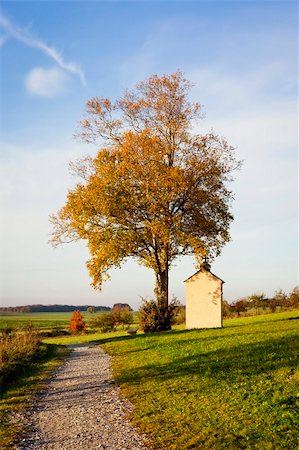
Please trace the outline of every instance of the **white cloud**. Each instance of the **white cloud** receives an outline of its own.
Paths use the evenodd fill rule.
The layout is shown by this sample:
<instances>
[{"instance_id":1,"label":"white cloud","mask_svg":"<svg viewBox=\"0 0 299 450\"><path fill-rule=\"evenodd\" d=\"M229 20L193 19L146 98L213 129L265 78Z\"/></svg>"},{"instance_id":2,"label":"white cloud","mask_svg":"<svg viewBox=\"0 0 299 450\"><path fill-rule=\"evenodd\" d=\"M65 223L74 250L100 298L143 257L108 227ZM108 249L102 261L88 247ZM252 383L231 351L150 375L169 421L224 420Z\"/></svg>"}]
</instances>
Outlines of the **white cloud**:
<instances>
[{"instance_id":1,"label":"white cloud","mask_svg":"<svg viewBox=\"0 0 299 450\"><path fill-rule=\"evenodd\" d=\"M7 34L13 37L24 44L28 46L37 48L53 60L62 69L66 71L76 75L80 78L82 85L86 85L85 75L83 71L77 64L70 62L66 62L61 54L55 48L51 47L46 44L41 40L32 35L26 30L14 24L7 18L2 14L0 14L0 26L5 30Z\"/></svg>"},{"instance_id":2,"label":"white cloud","mask_svg":"<svg viewBox=\"0 0 299 450\"><path fill-rule=\"evenodd\" d=\"M25 85L27 90L32 94L44 97L54 97L65 92L67 88L67 83L69 79L67 75L61 70L55 67L53 67L48 69L40 68L41 67L32 69L25 79Z\"/></svg>"},{"instance_id":3,"label":"white cloud","mask_svg":"<svg viewBox=\"0 0 299 450\"><path fill-rule=\"evenodd\" d=\"M227 116L219 117L220 116L212 117L207 113L208 118L203 124L206 129L213 127L216 132L229 138L232 144L237 146L254 156L258 153L260 158L262 156L270 158L279 154L285 156L286 149L293 154L297 147L297 119L296 102L291 101L278 102L274 105L264 104L262 108L257 102L256 109L247 110L242 114L237 112L234 116L232 113ZM222 97L219 98L221 103Z\"/></svg>"},{"instance_id":4,"label":"white cloud","mask_svg":"<svg viewBox=\"0 0 299 450\"><path fill-rule=\"evenodd\" d=\"M58 207L64 203L67 188L71 186L74 182L75 178L69 174L68 166L69 160L75 160L84 154L81 146L77 145L63 147L58 145L55 147L48 147L45 145L41 148L34 145L16 145L5 142L0 142L2 150L0 169L0 179L1 191L0 198L3 208L10 209L17 209L22 208L28 211L40 211L47 216L50 212L54 212Z\"/></svg>"},{"instance_id":5,"label":"white cloud","mask_svg":"<svg viewBox=\"0 0 299 450\"><path fill-rule=\"evenodd\" d=\"M188 72L187 78L196 84L193 90L194 97L205 105L208 116L211 111L221 117L227 117L230 115L247 117L251 114L258 115L263 111L277 108L277 103L281 101L285 102L290 98L294 97L297 85L297 78L295 73L290 72L289 68L284 65L282 61L273 61L246 72L237 75L231 72L223 71L218 66L195 69Z\"/></svg>"}]
</instances>

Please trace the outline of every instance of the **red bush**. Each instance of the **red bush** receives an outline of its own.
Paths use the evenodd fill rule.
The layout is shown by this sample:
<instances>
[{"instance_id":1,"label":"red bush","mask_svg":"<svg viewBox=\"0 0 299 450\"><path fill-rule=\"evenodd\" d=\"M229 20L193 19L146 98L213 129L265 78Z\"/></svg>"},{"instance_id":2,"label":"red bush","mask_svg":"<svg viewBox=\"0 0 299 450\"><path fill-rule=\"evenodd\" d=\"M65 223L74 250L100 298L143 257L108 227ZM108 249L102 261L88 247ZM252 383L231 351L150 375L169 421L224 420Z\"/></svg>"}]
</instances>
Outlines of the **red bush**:
<instances>
[{"instance_id":1,"label":"red bush","mask_svg":"<svg viewBox=\"0 0 299 450\"><path fill-rule=\"evenodd\" d=\"M81 332L85 330L85 324L84 319L80 311L78 310L76 311L74 311L71 317L70 322L69 328L71 332L75 334Z\"/></svg>"}]
</instances>

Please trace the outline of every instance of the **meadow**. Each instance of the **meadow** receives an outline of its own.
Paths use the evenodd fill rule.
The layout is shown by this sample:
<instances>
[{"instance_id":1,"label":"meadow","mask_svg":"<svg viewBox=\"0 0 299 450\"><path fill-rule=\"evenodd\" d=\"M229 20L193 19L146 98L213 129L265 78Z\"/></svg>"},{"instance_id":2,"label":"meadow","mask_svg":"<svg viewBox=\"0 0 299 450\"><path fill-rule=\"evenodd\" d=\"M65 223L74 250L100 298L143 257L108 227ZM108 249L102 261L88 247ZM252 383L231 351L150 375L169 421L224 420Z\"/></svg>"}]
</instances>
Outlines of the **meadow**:
<instances>
[{"instance_id":1,"label":"meadow","mask_svg":"<svg viewBox=\"0 0 299 450\"><path fill-rule=\"evenodd\" d=\"M299 449L299 377L298 364L299 342L299 309L286 312L224 320L224 329L200 330L185 330L183 325L175 326L173 331L129 336L125 330L107 333L96 332L74 336L57 336L42 340L53 348L57 345L92 341L98 343L107 352L113 356L113 374L123 393L134 404L133 422L151 438L153 450L220 449ZM54 313L35 313L29 318L37 327L56 326L57 320L61 320L60 325L67 327L70 313ZM24 321L24 314L12 320Z\"/></svg>"},{"instance_id":2,"label":"meadow","mask_svg":"<svg viewBox=\"0 0 299 450\"><path fill-rule=\"evenodd\" d=\"M248 318L226 320L223 329L186 331L178 330L157 334L113 338L100 341L104 349L113 356L114 375L124 394L134 405L134 422L144 432L151 436L154 450L216 449L299 449L299 376L298 365L299 339L298 311Z\"/></svg>"},{"instance_id":3,"label":"meadow","mask_svg":"<svg viewBox=\"0 0 299 450\"><path fill-rule=\"evenodd\" d=\"M62 327L64 328L68 326L72 312L36 312L34 313L1 313L0 322L0 328L12 328L28 326L29 323L34 327L40 330L48 330L55 327ZM89 316L87 313L87 319ZM84 316L86 315L84 312Z\"/></svg>"},{"instance_id":4,"label":"meadow","mask_svg":"<svg viewBox=\"0 0 299 450\"><path fill-rule=\"evenodd\" d=\"M42 332L49 331L58 328L67 330L70 323L70 319L73 313L74 312L35 312L33 313L1 313L0 318L0 330L10 328L22 328L30 326ZM107 313L103 312L97 312L95 313L81 312L87 325L87 330L89 327L89 322L96 317ZM134 311L133 316L134 324L137 324L137 313ZM133 328L135 325L131 324Z\"/></svg>"}]
</instances>

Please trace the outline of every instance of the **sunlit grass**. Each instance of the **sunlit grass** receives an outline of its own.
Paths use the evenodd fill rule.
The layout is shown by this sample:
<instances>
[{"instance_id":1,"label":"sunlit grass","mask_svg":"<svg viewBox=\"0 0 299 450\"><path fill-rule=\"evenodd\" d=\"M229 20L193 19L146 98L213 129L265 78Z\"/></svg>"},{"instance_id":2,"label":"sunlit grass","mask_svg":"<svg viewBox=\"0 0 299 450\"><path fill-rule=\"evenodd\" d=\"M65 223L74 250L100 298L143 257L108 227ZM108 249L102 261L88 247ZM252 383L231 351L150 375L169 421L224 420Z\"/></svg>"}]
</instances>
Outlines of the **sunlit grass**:
<instances>
[{"instance_id":1,"label":"sunlit grass","mask_svg":"<svg viewBox=\"0 0 299 450\"><path fill-rule=\"evenodd\" d=\"M105 333L99 332L83 334L77 334L66 336L51 337L43 339L43 342L52 344L61 345L68 345L85 343L92 342L101 342L102 340L128 336L127 330L120 330L113 332Z\"/></svg>"},{"instance_id":2,"label":"sunlit grass","mask_svg":"<svg viewBox=\"0 0 299 450\"><path fill-rule=\"evenodd\" d=\"M1 314L0 321L0 328L12 328L28 326L28 322L34 327L41 329L47 329L58 326L65 327L69 324L70 318L73 312L49 312L43 313L36 312L34 313L9 313Z\"/></svg>"},{"instance_id":3,"label":"sunlit grass","mask_svg":"<svg viewBox=\"0 0 299 450\"><path fill-rule=\"evenodd\" d=\"M113 362L114 374L124 393L134 404L134 421L152 440L154 449L160 450L211 449L295 449L299 446L298 384L299 380L298 365L299 338L298 311L282 313L226 321L224 329L186 331L182 330L129 337L120 336L102 341L103 349L114 356Z\"/></svg>"},{"instance_id":4,"label":"sunlit grass","mask_svg":"<svg viewBox=\"0 0 299 450\"><path fill-rule=\"evenodd\" d=\"M298 386L299 378L298 371L299 311L288 312L225 320L223 329L186 331L183 325L175 326L172 332L156 333L145 335L140 332L135 336L128 336L126 329L108 333L95 332L79 335L53 337L42 340L48 344L70 344L96 342L112 355L114 375L123 392L134 404L134 422L151 438L155 450L218 449L299 449L298 432ZM36 367L38 376L29 372L14 388L6 393L2 400L0 410L5 425L9 412L23 408L32 392L32 387L39 383L41 371L51 369L58 361L49 359L44 365ZM9 448L14 436L22 431L22 424L6 426L3 443Z\"/></svg>"},{"instance_id":5,"label":"sunlit grass","mask_svg":"<svg viewBox=\"0 0 299 450\"><path fill-rule=\"evenodd\" d=\"M67 330L69 325L71 316L73 312L35 312L33 313L2 313L0 316L0 329L13 328L20 328L25 327L29 325L41 331L47 331L57 327ZM98 312L94 313L82 312L82 314L88 327L89 326L89 322L100 314L105 314L105 312ZM134 324L137 324L138 321L136 312L133 313Z\"/></svg>"}]
</instances>

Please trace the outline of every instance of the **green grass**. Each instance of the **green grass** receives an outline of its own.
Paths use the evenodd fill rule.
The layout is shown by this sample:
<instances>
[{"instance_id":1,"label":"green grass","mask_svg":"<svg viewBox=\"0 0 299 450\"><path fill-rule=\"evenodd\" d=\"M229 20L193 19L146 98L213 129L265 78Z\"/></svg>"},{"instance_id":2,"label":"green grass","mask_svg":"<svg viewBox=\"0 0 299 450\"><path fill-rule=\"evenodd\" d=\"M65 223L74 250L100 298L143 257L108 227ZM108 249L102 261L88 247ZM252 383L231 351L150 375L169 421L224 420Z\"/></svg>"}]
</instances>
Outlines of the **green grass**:
<instances>
[{"instance_id":1,"label":"green grass","mask_svg":"<svg viewBox=\"0 0 299 450\"><path fill-rule=\"evenodd\" d=\"M2 313L0 319L0 328L10 328L23 327L27 325L30 321L34 327L41 329L49 329L56 326L67 327L69 323L72 312L51 312L41 313L35 312L37 313L12 313L8 314ZM83 314L88 318L92 315L89 314Z\"/></svg>"},{"instance_id":2,"label":"green grass","mask_svg":"<svg viewBox=\"0 0 299 450\"><path fill-rule=\"evenodd\" d=\"M43 387L43 381L55 368L59 366L68 352L65 348L54 345L48 345L44 344L44 350L35 360L23 367L23 370L15 373L10 379L9 383L1 386L0 413L0 433L1 449L6 450L14 448L14 441L21 436L26 429L26 424L19 420L15 421L11 420L15 413L25 410L29 405L30 400L35 392Z\"/></svg>"},{"instance_id":3,"label":"green grass","mask_svg":"<svg viewBox=\"0 0 299 450\"><path fill-rule=\"evenodd\" d=\"M151 438L153 447L160 450L211 449L299 449L298 361L299 339L299 310L254 317L226 320L224 329L204 330L177 330L158 334L130 336L115 336L111 334L100 341L105 351L114 356L113 367L115 377L123 392L134 404L134 422Z\"/></svg>"},{"instance_id":4,"label":"green grass","mask_svg":"<svg viewBox=\"0 0 299 450\"><path fill-rule=\"evenodd\" d=\"M172 332L156 333L145 335L140 333L130 337L125 330L104 334L99 332L85 335L52 337L42 340L48 344L69 344L96 341L113 357L113 367L114 375L123 392L134 404L134 423L151 438L153 450L220 449L299 449L298 361L299 339L299 310L288 312L225 320L223 329L205 330L184 330L184 325L176 326ZM31 386L37 383L29 374L18 394L2 399L0 411L4 410L7 418L7 409L22 408L31 391ZM50 318L68 314L67 325L71 313L42 313ZM35 312L36 324L42 325L41 317L37 318ZM10 427L12 435L19 431Z\"/></svg>"},{"instance_id":5,"label":"green grass","mask_svg":"<svg viewBox=\"0 0 299 450\"><path fill-rule=\"evenodd\" d=\"M110 340L127 337L128 335L126 330L120 330L120 331L105 333L99 332L84 334L73 335L44 338L43 342L51 344L62 345L67 345L81 343L96 342L100 343L106 340Z\"/></svg>"},{"instance_id":6,"label":"green grass","mask_svg":"<svg viewBox=\"0 0 299 450\"><path fill-rule=\"evenodd\" d=\"M28 326L28 323L31 323L33 327L37 328L41 331L49 330L55 327L59 327L67 329L69 325L71 316L73 312L36 312L32 313L1 313L0 318L0 329L7 328L17 328L24 327ZM81 312L85 320L87 325L91 319L95 317L99 314L104 314L101 312L97 312L93 314L85 312ZM133 315L135 324L137 322L137 314L136 311Z\"/></svg>"}]
</instances>

